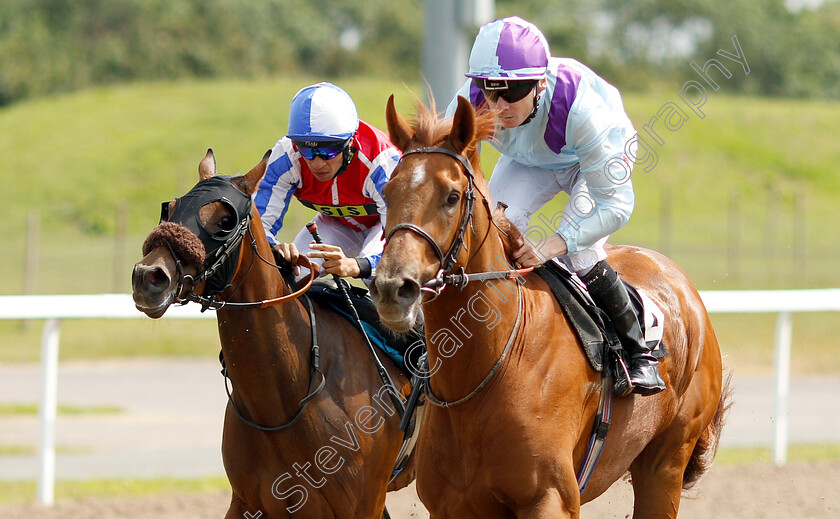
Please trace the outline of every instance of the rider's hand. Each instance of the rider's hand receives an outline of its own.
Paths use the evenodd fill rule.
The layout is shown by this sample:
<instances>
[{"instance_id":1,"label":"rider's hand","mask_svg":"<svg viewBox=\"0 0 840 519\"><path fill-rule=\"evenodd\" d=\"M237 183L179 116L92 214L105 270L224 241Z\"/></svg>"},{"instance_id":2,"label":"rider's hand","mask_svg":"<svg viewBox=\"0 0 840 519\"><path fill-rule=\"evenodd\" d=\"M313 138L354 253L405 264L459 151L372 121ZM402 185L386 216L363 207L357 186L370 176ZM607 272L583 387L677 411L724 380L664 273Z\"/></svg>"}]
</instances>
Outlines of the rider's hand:
<instances>
[{"instance_id":1,"label":"rider's hand","mask_svg":"<svg viewBox=\"0 0 840 519\"><path fill-rule=\"evenodd\" d=\"M325 259L321 266L327 274L333 274L342 277L358 277L360 273L359 265L355 258L347 258L340 246L324 244L318 244L313 241L310 244L310 248L314 250L306 255L310 258L320 258Z\"/></svg>"},{"instance_id":2,"label":"rider's hand","mask_svg":"<svg viewBox=\"0 0 840 519\"><path fill-rule=\"evenodd\" d=\"M295 276L298 276L300 272L300 268L298 264L298 261L300 254L294 243L277 243L270 246L276 254L280 256L293 267Z\"/></svg>"},{"instance_id":3,"label":"rider's hand","mask_svg":"<svg viewBox=\"0 0 840 519\"><path fill-rule=\"evenodd\" d=\"M559 234L553 234L548 238L535 246L528 240L520 238L519 247L511 253L515 264L523 268L540 265L553 258L567 253L567 247L565 242Z\"/></svg>"}]
</instances>

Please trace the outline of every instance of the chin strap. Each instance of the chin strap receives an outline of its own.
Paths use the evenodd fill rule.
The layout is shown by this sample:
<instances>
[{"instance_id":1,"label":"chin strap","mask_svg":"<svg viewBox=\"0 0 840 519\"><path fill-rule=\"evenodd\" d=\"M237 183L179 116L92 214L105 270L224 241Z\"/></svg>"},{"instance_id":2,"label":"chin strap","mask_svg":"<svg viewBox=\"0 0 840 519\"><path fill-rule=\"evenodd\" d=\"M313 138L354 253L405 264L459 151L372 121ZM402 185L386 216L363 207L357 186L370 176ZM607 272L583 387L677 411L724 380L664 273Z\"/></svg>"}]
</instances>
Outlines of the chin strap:
<instances>
[{"instance_id":1,"label":"chin strap","mask_svg":"<svg viewBox=\"0 0 840 519\"><path fill-rule=\"evenodd\" d=\"M337 172L333 178L337 177L346 170L349 166L356 153L356 149L348 145L343 151L343 160L342 165Z\"/></svg>"},{"instance_id":2,"label":"chin strap","mask_svg":"<svg viewBox=\"0 0 840 519\"><path fill-rule=\"evenodd\" d=\"M534 98L534 105L532 110L528 117L518 126L523 126L527 124L536 116L538 109L539 100L542 94L538 91Z\"/></svg>"}]
</instances>

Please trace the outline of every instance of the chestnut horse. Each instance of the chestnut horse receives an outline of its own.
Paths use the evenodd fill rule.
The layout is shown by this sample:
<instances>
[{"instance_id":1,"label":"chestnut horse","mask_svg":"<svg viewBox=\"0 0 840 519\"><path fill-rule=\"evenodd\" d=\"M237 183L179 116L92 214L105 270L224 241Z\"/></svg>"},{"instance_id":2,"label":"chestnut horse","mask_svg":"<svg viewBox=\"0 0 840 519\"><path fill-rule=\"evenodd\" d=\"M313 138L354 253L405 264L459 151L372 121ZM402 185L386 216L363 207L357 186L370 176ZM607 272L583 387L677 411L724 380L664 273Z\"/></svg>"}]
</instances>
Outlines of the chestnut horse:
<instances>
[{"instance_id":1,"label":"chestnut horse","mask_svg":"<svg viewBox=\"0 0 840 519\"><path fill-rule=\"evenodd\" d=\"M151 232L144 245L144 258L135 265L132 279L134 300L138 309L155 319L162 316L171 303L192 299L216 307L222 350L233 391L224 418L222 452L224 464L233 492L226 518L262 517L292 517L337 518L381 518L384 514L386 491L404 487L414 479L412 461L388 487L403 438L398 419L358 328L343 317L293 293L271 260L273 255L251 197L266 170L268 155L244 177L215 177L216 163L210 149L199 165L200 182L186 196L163 205L162 223ZM384 361L394 382L406 394L409 381L391 361ZM222 281L215 283L217 297L207 297L218 276ZM315 336L321 352L312 348ZM213 257L220 261L208 266Z\"/></svg>"},{"instance_id":2,"label":"chestnut horse","mask_svg":"<svg viewBox=\"0 0 840 519\"><path fill-rule=\"evenodd\" d=\"M723 387L720 351L711 323L696 289L679 268L661 254L634 247L610 247L608 261L627 280L647 293L663 310L667 319L664 342L671 353L660 362L660 371L668 389L653 396L632 395L614 400L612 423L599 463L582 495L576 474L585 456L598 409L602 376L589 365L567 320L544 280L534 273L515 278L472 282L455 272L473 273L505 270L520 235L503 216L502 208L491 214L486 181L478 169L477 142L493 137L493 114L476 112L467 100L460 97L453 119L440 120L419 104L417 120L411 125L396 112L392 95L385 112L391 140L405 153L384 191L388 205L387 242L371 291L382 321L395 330L406 330L422 310L425 320L430 374L426 408L417 453L417 491L433 518L578 518L581 504L596 498L629 470L635 493L634 518L676 518L682 490L697 481L714 458L727 404L728 383ZM438 297L427 298L431 289L452 278L460 279L459 286L445 285Z\"/></svg>"}]
</instances>

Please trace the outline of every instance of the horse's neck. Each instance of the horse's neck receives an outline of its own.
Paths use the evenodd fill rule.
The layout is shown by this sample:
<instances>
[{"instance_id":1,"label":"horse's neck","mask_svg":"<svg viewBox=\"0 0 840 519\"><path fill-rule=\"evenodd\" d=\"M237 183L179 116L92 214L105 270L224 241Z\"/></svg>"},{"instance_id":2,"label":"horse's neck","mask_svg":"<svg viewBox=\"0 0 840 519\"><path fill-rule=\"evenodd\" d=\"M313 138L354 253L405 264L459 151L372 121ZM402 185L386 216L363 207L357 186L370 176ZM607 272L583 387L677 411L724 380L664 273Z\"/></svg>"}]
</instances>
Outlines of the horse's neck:
<instances>
[{"instance_id":1,"label":"horse's neck","mask_svg":"<svg viewBox=\"0 0 840 519\"><path fill-rule=\"evenodd\" d=\"M297 403L307 392L310 368L311 330L307 311L298 299L265 308L243 308L227 307L218 311L219 332L227 369L235 390L234 397L238 406L244 406L253 421L271 424L279 422L284 416L291 418L297 410ZM276 298L290 292L275 266L268 265L255 255L247 238L242 246L240 268L232 283L226 302L252 302ZM260 243L260 256L272 262L273 257L268 244Z\"/></svg>"},{"instance_id":2,"label":"horse's neck","mask_svg":"<svg viewBox=\"0 0 840 519\"><path fill-rule=\"evenodd\" d=\"M274 263L274 256L269 244L262 234L257 235L253 233L262 233L261 225L252 221L250 232L246 234L241 246L239 264L236 274L230 284L231 288L222 296L227 302L246 302L261 301L282 296L292 291L281 276L277 267ZM252 246L251 236L255 236Z\"/></svg>"},{"instance_id":3,"label":"horse's neck","mask_svg":"<svg viewBox=\"0 0 840 519\"><path fill-rule=\"evenodd\" d=\"M480 383L500 357L513 331L519 309L520 291L515 280L492 280L484 282L471 282L461 291L452 286L447 287L440 297L425 306L427 338L429 353L429 365L433 372L433 388L441 398L460 398ZM471 242L471 258L465 269L467 273L502 271L511 270L496 227L491 227L489 235L484 241L485 228L478 230Z\"/></svg>"}]
</instances>

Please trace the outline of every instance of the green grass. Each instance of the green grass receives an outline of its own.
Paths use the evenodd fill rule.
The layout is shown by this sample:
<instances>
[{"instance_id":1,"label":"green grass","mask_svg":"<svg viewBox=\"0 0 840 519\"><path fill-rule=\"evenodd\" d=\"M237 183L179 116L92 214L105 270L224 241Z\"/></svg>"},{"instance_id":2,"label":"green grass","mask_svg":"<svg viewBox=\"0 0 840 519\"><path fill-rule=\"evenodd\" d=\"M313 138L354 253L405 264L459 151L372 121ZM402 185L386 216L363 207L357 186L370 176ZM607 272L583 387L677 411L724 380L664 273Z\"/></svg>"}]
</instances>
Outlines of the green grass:
<instances>
[{"instance_id":1,"label":"green grass","mask_svg":"<svg viewBox=\"0 0 840 519\"><path fill-rule=\"evenodd\" d=\"M38 451L35 446L27 445L6 445L0 444L0 456L31 455L36 454ZM56 448L56 454L78 454L89 453L93 451L93 448L88 446L72 446L58 445Z\"/></svg>"},{"instance_id":2,"label":"green grass","mask_svg":"<svg viewBox=\"0 0 840 519\"><path fill-rule=\"evenodd\" d=\"M142 237L159 215L159 202L182 194L197 182L197 165L209 146L215 149L220 172L231 174L251 168L286 130L288 104L295 91L316 79L297 77L286 79L257 81L235 80L148 83L91 90L72 95L29 101L0 110L0 139L11 152L0 155L0 169L6 178L17 180L6 185L9 202L0 211L16 223L5 229L19 235L26 210L39 210L45 230L76 228L93 234L113 229L115 211L126 204L131 215L130 230ZM385 98L395 91L407 106L407 90L398 82L347 80L341 84L354 98L363 118L381 127L384 122Z\"/></svg>"},{"instance_id":3,"label":"green grass","mask_svg":"<svg viewBox=\"0 0 840 519\"><path fill-rule=\"evenodd\" d=\"M762 463L773 463L772 449L768 447L755 447L753 448L719 448L715 461L715 465L740 465ZM792 445L788 446L787 459L788 463L793 463L823 461L832 461L840 459L840 444L817 444L813 445Z\"/></svg>"},{"instance_id":4,"label":"green grass","mask_svg":"<svg viewBox=\"0 0 840 519\"><path fill-rule=\"evenodd\" d=\"M721 349L724 365L734 369L739 374L772 374L774 369L774 337L777 318L775 314L712 314L711 318ZM793 376L814 375L835 375L840 373L840 343L837 339L840 335L840 320L835 313L800 313L793 316L793 333L791 359L791 368Z\"/></svg>"},{"instance_id":5,"label":"green grass","mask_svg":"<svg viewBox=\"0 0 840 519\"><path fill-rule=\"evenodd\" d=\"M172 320L164 319L116 320L105 319L101 320L66 320L61 323L60 360L166 356L193 357L218 357L219 343L216 321L212 320ZM18 322L0 321L0 362L34 362L40 360L41 321L32 321L27 327Z\"/></svg>"},{"instance_id":6,"label":"green grass","mask_svg":"<svg viewBox=\"0 0 840 519\"><path fill-rule=\"evenodd\" d=\"M113 406L80 406L74 405L58 404L56 412L60 415L75 416L88 415L119 414L123 412L121 408ZM38 415L39 409L39 404L7 403L0 403L0 417L19 416L31 416Z\"/></svg>"},{"instance_id":7,"label":"green grass","mask_svg":"<svg viewBox=\"0 0 840 519\"><path fill-rule=\"evenodd\" d=\"M157 221L159 202L182 194L197 181L197 164L208 146L215 149L221 173L236 173L249 169L286 130L288 101L296 90L315 79L295 77L275 80L233 80L147 83L95 89L65 96L38 99L0 109L0 140L8 151L0 155L0 170L7 181L0 215L5 223L0 234L6 241L0 264L11 272L23 273L25 215L36 210L42 219L37 293L127 291L129 266L137 259L144 235ZM732 97L720 92L710 93L703 120L693 114L675 132L663 128L661 121L653 127L665 144L652 144L659 161L650 173L640 164L633 179L638 198L631 223L614 235L611 242L638 244L667 252L684 267L701 288L772 288L840 285L840 275L831 269L838 250L833 224L840 216L840 177L835 173L840 155L833 136L840 125L840 102L779 100ZM355 99L363 119L384 128L384 102L393 92L399 110L409 116L413 110L410 90L422 92L420 85L380 80L349 79L340 82ZM674 93L626 94L626 107L642 137L652 142L643 129L666 103L682 103ZM289 240L312 213L296 204L290 212L283 238ZM19 293L23 288L22 274L0 280L0 293ZM118 244L112 236L120 209L127 213L127 237ZM488 176L498 154L486 145L482 163ZM562 209L562 198L545 208L550 215ZM738 213L731 211L733 193L737 193Z\"/></svg>"},{"instance_id":8,"label":"green grass","mask_svg":"<svg viewBox=\"0 0 840 519\"><path fill-rule=\"evenodd\" d=\"M6 445L0 444L0 456L28 455L36 453L38 451L35 447L27 445Z\"/></svg>"},{"instance_id":9,"label":"green grass","mask_svg":"<svg viewBox=\"0 0 840 519\"><path fill-rule=\"evenodd\" d=\"M55 487L55 501L65 501L99 497L130 497L154 495L162 495L203 494L230 491L230 486L225 476L191 479L156 478L152 479L98 479L79 481L57 481ZM36 495L36 482L0 481L0 504L32 502Z\"/></svg>"},{"instance_id":10,"label":"green grass","mask_svg":"<svg viewBox=\"0 0 840 519\"><path fill-rule=\"evenodd\" d=\"M163 356L216 358L219 350L219 341L214 320L104 320L67 320L62 323L60 354L61 360L74 360ZM773 346L776 316L772 314L712 314L712 321L721 346L724 364L740 374L772 374L774 367ZM803 313L794 315L793 324L792 374L797 375L828 375L840 373L840 342L835 339L840 336L840 321L831 313ZM41 322L34 322L27 328L16 322L0 322L0 362L38 362L40 357ZM0 417L4 414L0 406Z\"/></svg>"}]
</instances>

